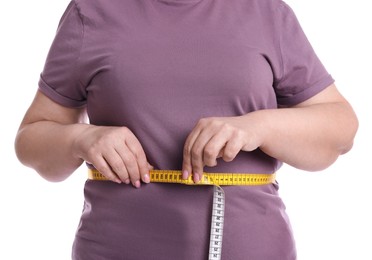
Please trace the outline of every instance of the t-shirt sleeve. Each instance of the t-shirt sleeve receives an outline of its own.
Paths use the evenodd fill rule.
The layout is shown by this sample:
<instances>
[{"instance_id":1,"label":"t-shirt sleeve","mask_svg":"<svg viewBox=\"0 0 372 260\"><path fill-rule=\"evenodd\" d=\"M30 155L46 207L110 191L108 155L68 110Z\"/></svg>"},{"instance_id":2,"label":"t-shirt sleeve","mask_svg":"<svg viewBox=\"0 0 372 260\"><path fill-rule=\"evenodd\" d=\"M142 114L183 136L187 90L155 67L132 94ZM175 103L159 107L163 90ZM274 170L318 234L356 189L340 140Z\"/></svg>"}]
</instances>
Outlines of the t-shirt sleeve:
<instances>
[{"instance_id":1,"label":"t-shirt sleeve","mask_svg":"<svg viewBox=\"0 0 372 260\"><path fill-rule=\"evenodd\" d=\"M334 81L317 56L302 29L292 9L282 1L277 11L276 30L277 34L279 59L279 69L274 77L274 86L277 98L278 105L285 106L292 106L302 102L312 97L333 83Z\"/></svg>"},{"instance_id":2,"label":"t-shirt sleeve","mask_svg":"<svg viewBox=\"0 0 372 260\"><path fill-rule=\"evenodd\" d=\"M54 101L66 107L73 107L75 108L84 106L86 103L86 90L82 83L84 80L81 79L82 62L80 56L84 34L84 27L83 22L76 5L74 1L71 1L60 20L56 34L48 53L44 68L40 76L39 85L39 90Z\"/></svg>"}]
</instances>

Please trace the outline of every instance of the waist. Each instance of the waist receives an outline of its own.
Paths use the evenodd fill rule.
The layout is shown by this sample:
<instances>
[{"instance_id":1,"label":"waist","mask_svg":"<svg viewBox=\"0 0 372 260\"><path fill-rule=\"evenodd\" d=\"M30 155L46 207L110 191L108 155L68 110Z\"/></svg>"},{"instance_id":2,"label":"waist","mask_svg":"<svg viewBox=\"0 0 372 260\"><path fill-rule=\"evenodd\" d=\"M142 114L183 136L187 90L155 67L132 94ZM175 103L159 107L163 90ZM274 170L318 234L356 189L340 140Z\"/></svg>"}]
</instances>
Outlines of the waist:
<instances>
[{"instance_id":1,"label":"waist","mask_svg":"<svg viewBox=\"0 0 372 260\"><path fill-rule=\"evenodd\" d=\"M197 184L193 181L191 176L187 179L182 179L182 172L175 170L150 170L150 182L167 183L174 183L190 185L215 185L219 186L230 185L228 186L234 185L251 186L264 185L268 184L275 183L276 174L248 173L204 173L201 179ZM102 174L98 171L94 169L88 169L88 179L92 180L103 181L109 180Z\"/></svg>"}]
</instances>

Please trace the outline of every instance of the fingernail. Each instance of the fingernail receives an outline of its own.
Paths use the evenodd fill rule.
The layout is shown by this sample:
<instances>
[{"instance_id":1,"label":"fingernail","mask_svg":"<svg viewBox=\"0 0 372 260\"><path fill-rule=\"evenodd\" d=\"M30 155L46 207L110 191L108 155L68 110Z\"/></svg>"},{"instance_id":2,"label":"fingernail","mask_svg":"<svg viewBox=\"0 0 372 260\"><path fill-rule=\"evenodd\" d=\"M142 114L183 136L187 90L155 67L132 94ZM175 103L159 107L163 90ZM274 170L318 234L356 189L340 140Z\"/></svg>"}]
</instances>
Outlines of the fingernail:
<instances>
[{"instance_id":1,"label":"fingernail","mask_svg":"<svg viewBox=\"0 0 372 260\"><path fill-rule=\"evenodd\" d=\"M128 179L127 179L123 182L126 184L130 184L130 180Z\"/></svg>"},{"instance_id":2,"label":"fingernail","mask_svg":"<svg viewBox=\"0 0 372 260\"><path fill-rule=\"evenodd\" d=\"M140 188L141 185L139 180L138 179L135 183L135 187L138 188Z\"/></svg>"},{"instance_id":3,"label":"fingernail","mask_svg":"<svg viewBox=\"0 0 372 260\"><path fill-rule=\"evenodd\" d=\"M122 183L120 179L115 179L115 182L119 184L121 184Z\"/></svg>"},{"instance_id":4,"label":"fingernail","mask_svg":"<svg viewBox=\"0 0 372 260\"><path fill-rule=\"evenodd\" d=\"M143 180L145 183L150 183L150 178L148 174L145 174Z\"/></svg>"},{"instance_id":5,"label":"fingernail","mask_svg":"<svg viewBox=\"0 0 372 260\"><path fill-rule=\"evenodd\" d=\"M200 175L198 173L194 173L194 182L197 183L200 181Z\"/></svg>"},{"instance_id":6,"label":"fingernail","mask_svg":"<svg viewBox=\"0 0 372 260\"><path fill-rule=\"evenodd\" d=\"M182 179L186 180L187 179L188 179L189 174L187 170L184 170L182 173Z\"/></svg>"}]
</instances>

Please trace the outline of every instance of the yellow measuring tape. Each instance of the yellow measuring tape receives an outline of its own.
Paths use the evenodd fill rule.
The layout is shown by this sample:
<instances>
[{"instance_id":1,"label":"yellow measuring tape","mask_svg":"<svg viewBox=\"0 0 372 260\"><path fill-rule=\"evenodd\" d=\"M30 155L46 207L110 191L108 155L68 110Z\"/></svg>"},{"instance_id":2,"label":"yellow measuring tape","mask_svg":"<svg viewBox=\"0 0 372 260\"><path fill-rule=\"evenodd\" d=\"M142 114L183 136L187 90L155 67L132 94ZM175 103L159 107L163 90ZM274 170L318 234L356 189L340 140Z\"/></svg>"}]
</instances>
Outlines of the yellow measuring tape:
<instances>
[{"instance_id":1,"label":"yellow measuring tape","mask_svg":"<svg viewBox=\"0 0 372 260\"><path fill-rule=\"evenodd\" d=\"M150 170L150 182L167 183L174 183L190 185L215 185L219 186L228 185L243 185L250 186L270 184L275 182L275 174L263 174L241 173L203 173L202 179L197 183L194 182L191 175L187 180L182 179L182 172L174 170ZM94 169L88 169L88 179L95 180L108 180L105 176L98 171Z\"/></svg>"},{"instance_id":2,"label":"yellow measuring tape","mask_svg":"<svg viewBox=\"0 0 372 260\"><path fill-rule=\"evenodd\" d=\"M268 174L234 173L203 173L202 179L198 183L194 183L192 176L185 180L182 177L182 172L173 170L150 170L150 181L160 183L174 183L190 185L214 185L213 203L210 236L209 256L209 260L220 260L222 253L222 246L225 204L225 195L223 189L219 186L228 185L244 185L251 186L264 185L272 183L275 183L275 174ZM102 180L100 181L108 180L105 176L95 169L88 169L88 179L95 180Z\"/></svg>"}]
</instances>

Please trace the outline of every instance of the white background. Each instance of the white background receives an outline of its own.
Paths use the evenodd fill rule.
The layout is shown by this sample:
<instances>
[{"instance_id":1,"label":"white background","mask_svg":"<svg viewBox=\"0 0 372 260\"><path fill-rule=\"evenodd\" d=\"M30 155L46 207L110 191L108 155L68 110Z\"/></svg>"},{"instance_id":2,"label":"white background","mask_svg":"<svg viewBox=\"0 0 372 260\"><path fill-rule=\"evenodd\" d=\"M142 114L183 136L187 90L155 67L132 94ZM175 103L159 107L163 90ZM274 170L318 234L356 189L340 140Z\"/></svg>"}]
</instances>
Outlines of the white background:
<instances>
[{"instance_id":1,"label":"white background","mask_svg":"<svg viewBox=\"0 0 372 260\"><path fill-rule=\"evenodd\" d=\"M336 85L353 106L360 120L360 128L352 151L340 157L335 164L322 172L312 173L304 172L285 166L280 170L278 178L281 185L280 191L291 219L298 250L298 259L305 260L356 259L360 260L372 259L372 212L371 208L372 192L371 160L372 132L371 116L372 112L371 83L372 39L372 8L369 0L314 0L302 1L288 0L298 17L307 35L324 64L336 80ZM69 0L29 0L7 1L2 0L0 12L1 51L0 68L2 86L0 108L1 123L0 134L0 160L2 169L0 183L0 259L16 259L61 260L70 259L71 246L82 208L85 168L80 168L71 178L61 183L48 183L31 170L21 165L16 159L13 144L18 126L37 89L38 76L42 68L59 20Z\"/></svg>"}]
</instances>

